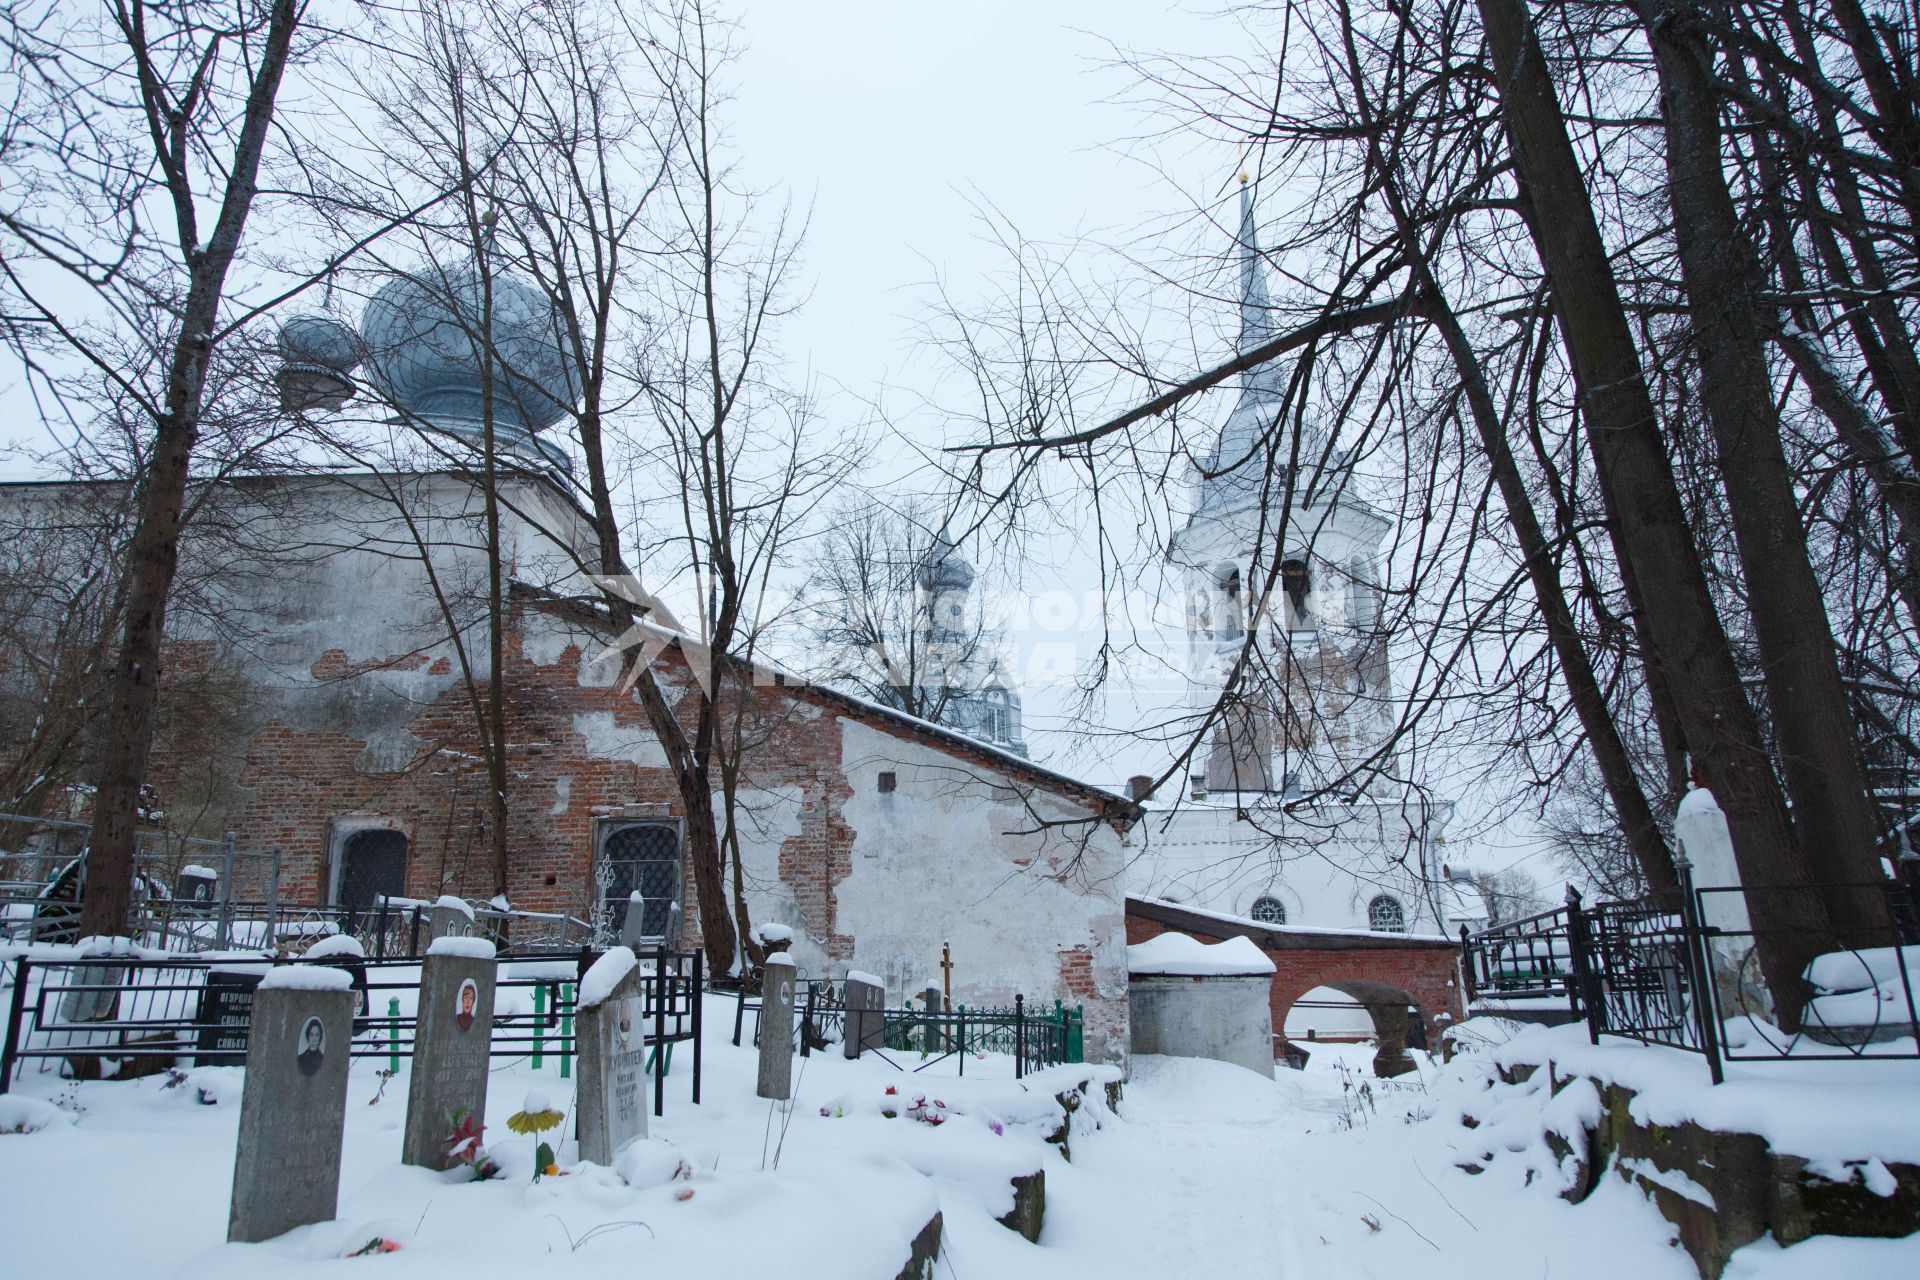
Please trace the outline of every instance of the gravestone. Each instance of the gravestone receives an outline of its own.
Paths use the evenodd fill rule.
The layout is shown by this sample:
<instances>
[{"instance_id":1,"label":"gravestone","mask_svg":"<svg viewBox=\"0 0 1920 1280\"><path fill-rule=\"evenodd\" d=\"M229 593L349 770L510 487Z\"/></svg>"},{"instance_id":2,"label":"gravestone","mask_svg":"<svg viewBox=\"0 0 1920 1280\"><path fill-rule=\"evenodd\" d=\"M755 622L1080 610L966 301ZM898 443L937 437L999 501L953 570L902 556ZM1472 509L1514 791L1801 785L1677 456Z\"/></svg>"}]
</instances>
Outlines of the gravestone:
<instances>
[{"instance_id":1,"label":"gravestone","mask_svg":"<svg viewBox=\"0 0 1920 1280\"><path fill-rule=\"evenodd\" d=\"M580 1069L577 1120L580 1159L607 1166L624 1145L648 1134L645 1058L645 1002L640 993L637 964L631 951L623 947L610 949L581 980L581 1002L575 1017ZM628 968L597 1002L587 1002L602 984L595 982L596 972L610 961Z\"/></svg>"},{"instance_id":2,"label":"gravestone","mask_svg":"<svg viewBox=\"0 0 1920 1280\"><path fill-rule=\"evenodd\" d=\"M474 917L471 909L461 900L443 896L429 910L429 932L432 939L447 937L465 937L474 935Z\"/></svg>"},{"instance_id":3,"label":"gravestone","mask_svg":"<svg viewBox=\"0 0 1920 1280\"><path fill-rule=\"evenodd\" d=\"M198 1030L196 1045L196 1065L241 1066L248 1045L255 989L265 976L265 967L252 970L236 967L228 969L211 969L207 972L195 1019Z\"/></svg>"},{"instance_id":4,"label":"gravestone","mask_svg":"<svg viewBox=\"0 0 1920 1280\"><path fill-rule=\"evenodd\" d=\"M457 1125L456 1114L469 1113L484 1119L490 1060L490 1045L498 964L491 956L491 945L480 939L436 939L423 963L402 1157L404 1163L441 1171L451 1166L450 1137Z\"/></svg>"},{"instance_id":5,"label":"gravestone","mask_svg":"<svg viewBox=\"0 0 1920 1280\"><path fill-rule=\"evenodd\" d=\"M766 957L762 986L757 1097L784 1101L791 1098L791 1061L793 1053L794 1006L796 970L791 955L777 954Z\"/></svg>"},{"instance_id":6,"label":"gravestone","mask_svg":"<svg viewBox=\"0 0 1920 1280\"><path fill-rule=\"evenodd\" d=\"M884 1010L885 993L883 984L871 975L857 972L848 973L845 985L845 1026L843 1040L843 1054L850 1059L858 1058L866 1050L884 1048Z\"/></svg>"},{"instance_id":7,"label":"gravestone","mask_svg":"<svg viewBox=\"0 0 1920 1280\"><path fill-rule=\"evenodd\" d=\"M347 973L317 966L284 966L271 972L254 991L227 1238L234 1242L260 1242L301 1226L332 1219L336 1215L354 1001Z\"/></svg>"},{"instance_id":8,"label":"gravestone","mask_svg":"<svg viewBox=\"0 0 1920 1280\"><path fill-rule=\"evenodd\" d=\"M637 890L631 893L625 908L622 922L620 944L637 951L644 949L648 938L645 928L646 922L645 900Z\"/></svg>"}]
</instances>

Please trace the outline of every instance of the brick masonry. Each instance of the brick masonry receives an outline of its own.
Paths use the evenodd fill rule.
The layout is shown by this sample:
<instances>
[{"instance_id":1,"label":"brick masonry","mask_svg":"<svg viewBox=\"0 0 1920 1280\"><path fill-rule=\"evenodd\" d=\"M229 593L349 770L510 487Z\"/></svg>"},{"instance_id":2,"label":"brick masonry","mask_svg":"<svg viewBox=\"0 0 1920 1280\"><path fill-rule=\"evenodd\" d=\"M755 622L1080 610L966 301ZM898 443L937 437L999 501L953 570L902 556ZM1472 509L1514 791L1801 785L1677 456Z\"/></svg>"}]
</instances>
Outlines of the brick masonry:
<instances>
[{"instance_id":1,"label":"brick masonry","mask_svg":"<svg viewBox=\"0 0 1920 1280\"><path fill-rule=\"evenodd\" d=\"M1458 948L1449 942L1403 938L1383 939L1376 945L1351 933L1314 934L1299 930L1279 932L1190 913L1129 899L1125 932L1130 946L1167 932L1182 932L1211 943L1238 936L1252 939L1276 965L1271 990L1271 1007L1275 1037L1282 1037L1287 1015L1294 1003L1316 987L1331 987L1364 1002L1404 1001L1418 1007L1431 1027L1444 1013L1450 1022L1463 1019L1458 980Z\"/></svg>"}]
</instances>

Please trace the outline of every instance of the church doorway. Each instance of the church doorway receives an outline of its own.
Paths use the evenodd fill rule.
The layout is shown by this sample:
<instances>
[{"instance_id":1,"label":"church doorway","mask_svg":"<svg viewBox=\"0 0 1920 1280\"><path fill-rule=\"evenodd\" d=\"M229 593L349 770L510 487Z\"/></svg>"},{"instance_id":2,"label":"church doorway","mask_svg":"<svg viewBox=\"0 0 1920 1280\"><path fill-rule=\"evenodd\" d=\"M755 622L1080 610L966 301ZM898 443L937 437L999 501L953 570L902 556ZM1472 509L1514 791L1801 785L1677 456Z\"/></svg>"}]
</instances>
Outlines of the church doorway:
<instances>
[{"instance_id":1,"label":"church doorway","mask_svg":"<svg viewBox=\"0 0 1920 1280\"><path fill-rule=\"evenodd\" d=\"M353 832L344 839L338 857L334 899L338 905L361 911L372 910L382 897L404 895L408 841L403 832L387 828L372 828Z\"/></svg>"}]
</instances>

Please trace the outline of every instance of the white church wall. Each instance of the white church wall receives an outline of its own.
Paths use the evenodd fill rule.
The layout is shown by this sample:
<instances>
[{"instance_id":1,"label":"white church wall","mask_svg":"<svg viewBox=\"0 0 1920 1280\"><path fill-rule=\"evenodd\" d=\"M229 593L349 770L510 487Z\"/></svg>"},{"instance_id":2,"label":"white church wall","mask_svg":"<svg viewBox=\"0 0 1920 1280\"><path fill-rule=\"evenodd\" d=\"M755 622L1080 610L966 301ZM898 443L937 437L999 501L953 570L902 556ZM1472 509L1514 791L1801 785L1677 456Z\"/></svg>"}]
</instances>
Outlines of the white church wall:
<instances>
[{"instance_id":1,"label":"white church wall","mask_svg":"<svg viewBox=\"0 0 1920 1280\"><path fill-rule=\"evenodd\" d=\"M953 945L955 1003L1009 1005L1017 992L1037 1004L1085 1002L1088 1058L1124 1059L1127 987L1120 839L1105 823L1095 822L1035 834L1035 815L1060 822L1087 818L1086 812L1045 794L1029 796L1033 812L1001 774L843 717L842 766L853 792L843 816L856 833L851 872L836 891L838 929L854 938L854 966L883 976L894 1002L938 979L942 943ZM882 770L895 773L897 790L883 795L877 786Z\"/></svg>"}]
</instances>

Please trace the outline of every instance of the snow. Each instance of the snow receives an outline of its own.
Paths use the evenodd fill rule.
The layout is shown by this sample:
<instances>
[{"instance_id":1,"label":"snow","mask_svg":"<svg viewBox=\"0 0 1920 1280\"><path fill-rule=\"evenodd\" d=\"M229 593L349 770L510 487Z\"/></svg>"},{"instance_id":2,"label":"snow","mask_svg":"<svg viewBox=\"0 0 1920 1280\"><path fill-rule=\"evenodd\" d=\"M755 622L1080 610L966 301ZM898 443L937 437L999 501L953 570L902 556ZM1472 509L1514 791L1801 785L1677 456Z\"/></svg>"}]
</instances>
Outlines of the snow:
<instances>
[{"instance_id":1,"label":"snow","mask_svg":"<svg viewBox=\"0 0 1920 1280\"><path fill-rule=\"evenodd\" d=\"M320 991L351 990L352 976L348 970L331 966L296 965L274 966L259 983L260 989Z\"/></svg>"},{"instance_id":2,"label":"snow","mask_svg":"<svg viewBox=\"0 0 1920 1280\"><path fill-rule=\"evenodd\" d=\"M378 1235L401 1247L372 1269L399 1277L548 1274L591 1280L638 1275L792 1276L882 1280L900 1273L909 1237L938 1209L946 1232L937 1274L1004 1280L1112 1280L1131 1276L1469 1280L1548 1276L1555 1280L1693 1280L1695 1269L1645 1195L1612 1175L1580 1206L1559 1199L1543 1131L1577 1129L1598 1113L1591 1087L1492 1083L1499 1053L1578 1048L1555 1037L1493 1046L1391 1082L1368 1076L1371 1046L1314 1044L1306 1071L1279 1070L1273 1080L1215 1061L1137 1056L1117 1117L1103 1103L1114 1067L1059 1067L1015 1081L1009 1059L970 1060L960 1080L951 1061L917 1072L826 1053L797 1060L791 1105L755 1098L756 1051L731 1045L731 997L708 1000L702 1105L691 1106L685 1054L668 1077L666 1113L608 1169L579 1162L569 1124L540 1135L513 1135L504 1122L515 1109L572 1110L576 1080L516 1058L494 1061L485 1134L503 1176L475 1184L399 1164L411 1066L382 1081L383 1056L351 1062L338 1218L259 1245L222 1245L244 1069L229 1066L121 1082L62 1081L55 1062L30 1063L0 1106L0 1119L30 1113L41 1127L26 1136L0 1134L0 1202L8 1205L7 1273L29 1276L137 1274L205 1280L319 1272ZM1735 1253L1727 1280L1879 1280L1920 1274L1920 1241L1817 1239L1785 1250L1765 1240ZM1010 1177L1044 1170L1046 1217L1040 1244L1031 1244L994 1221L1011 1205ZM1072 1163L1043 1138L1065 1118L1053 1094L1088 1082L1085 1102L1071 1118ZM532 1182L535 1145L548 1141L565 1175ZM111 1205L74 1231L74 1204ZM1669 1074L1661 1054L1603 1046L1646 1056L1650 1075ZM1492 1150L1478 1176L1458 1167Z\"/></svg>"},{"instance_id":3,"label":"snow","mask_svg":"<svg viewBox=\"0 0 1920 1280\"><path fill-rule=\"evenodd\" d=\"M785 953L778 953L767 956L764 963L766 967L779 967L792 968L796 967L796 961L794 957Z\"/></svg>"},{"instance_id":4,"label":"snow","mask_svg":"<svg viewBox=\"0 0 1920 1280\"><path fill-rule=\"evenodd\" d=\"M494 943L484 938L448 935L433 939L426 952L430 956L447 956L481 960L492 960L496 958L496 949Z\"/></svg>"},{"instance_id":5,"label":"snow","mask_svg":"<svg viewBox=\"0 0 1920 1280\"><path fill-rule=\"evenodd\" d=\"M846 982L857 982L884 989L886 981L878 976L865 971L850 969L847 973Z\"/></svg>"},{"instance_id":6,"label":"snow","mask_svg":"<svg viewBox=\"0 0 1920 1280\"><path fill-rule=\"evenodd\" d=\"M39 1098L9 1094L0 1096L0 1135L19 1134L30 1134L55 1125L76 1123L78 1116Z\"/></svg>"},{"instance_id":7,"label":"snow","mask_svg":"<svg viewBox=\"0 0 1920 1280\"><path fill-rule=\"evenodd\" d=\"M324 938L310 946L303 954L302 958L306 960L315 960L340 956L364 958L366 953L363 945L353 935L339 934Z\"/></svg>"},{"instance_id":8,"label":"snow","mask_svg":"<svg viewBox=\"0 0 1920 1280\"><path fill-rule=\"evenodd\" d=\"M638 967L637 957L630 948L622 946L608 948L580 979L577 994L577 1006L592 1007L604 1003L627 974Z\"/></svg>"},{"instance_id":9,"label":"snow","mask_svg":"<svg viewBox=\"0 0 1920 1280\"><path fill-rule=\"evenodd\" d=\"M1590 1045L1584 1024L1555 1027L1526 1026L1492 1052L1491 1061L1502 1066L1550 1064L1560 1076L1577 1075L1618 1084L1637 1093L1630 1110L1639 1121L1669 1126L1692 1122L1717 1131L1759 1133L1776 1152L1827 1162L1873 1159L1920 1164L1920 1115L1910 1101L1920 1082L1920 1063L1890 1059L1727 1063L1725 1084L1713 1086L1703 1056L1603 1035L1600 1045ZM1461 1030L1475 1028L1480 1020L1469 1020Z\"/></svg>"},{"instance_id":10,"label":"snow","mask_svg":"<svg viewBox=\"0 0 1920 1280\"><path fill-rule=\"evenodd\" d=\"M456 896L443 894L434 900L432 906L437 909L449 909L461 912L470 920L474 918L474 912L472 906L464 900Z\"/></svg>"},{"instance_id":11,"label":"snow","mask_svg":"<svg viewBox=\"0 0 1920 1280\"><path fill-rule=\"evenodd\" d=\"M1273 961L1250 939L1239 937L1213 944L1202 943L1188 935L1169 932L1127 948L1129 974L1216 976L1273 974L1276 970Z\"/></svg>"},{"instance_id":12,"label":"snow","mask_svg":"<svg viewBox=\"0 0 1920 1280\"><path fill-rule=\"evenodd\" d=\"M198 864L189 863L181 868L181 876L208 879L218 879L218 874L214 869Z\"/></svg>"},{"instance_id":13,"label":"snow","mask_svg":"<svg viewBox=\"0 0 1920 1280\"><path fill-rule=\"evenodd\" d=\"M774 943L791 943L795 935L793 929L787 925L776 923L762 923L752 926L751 935L756 943L763 945Z\"/></svg>"}]
</instances>

